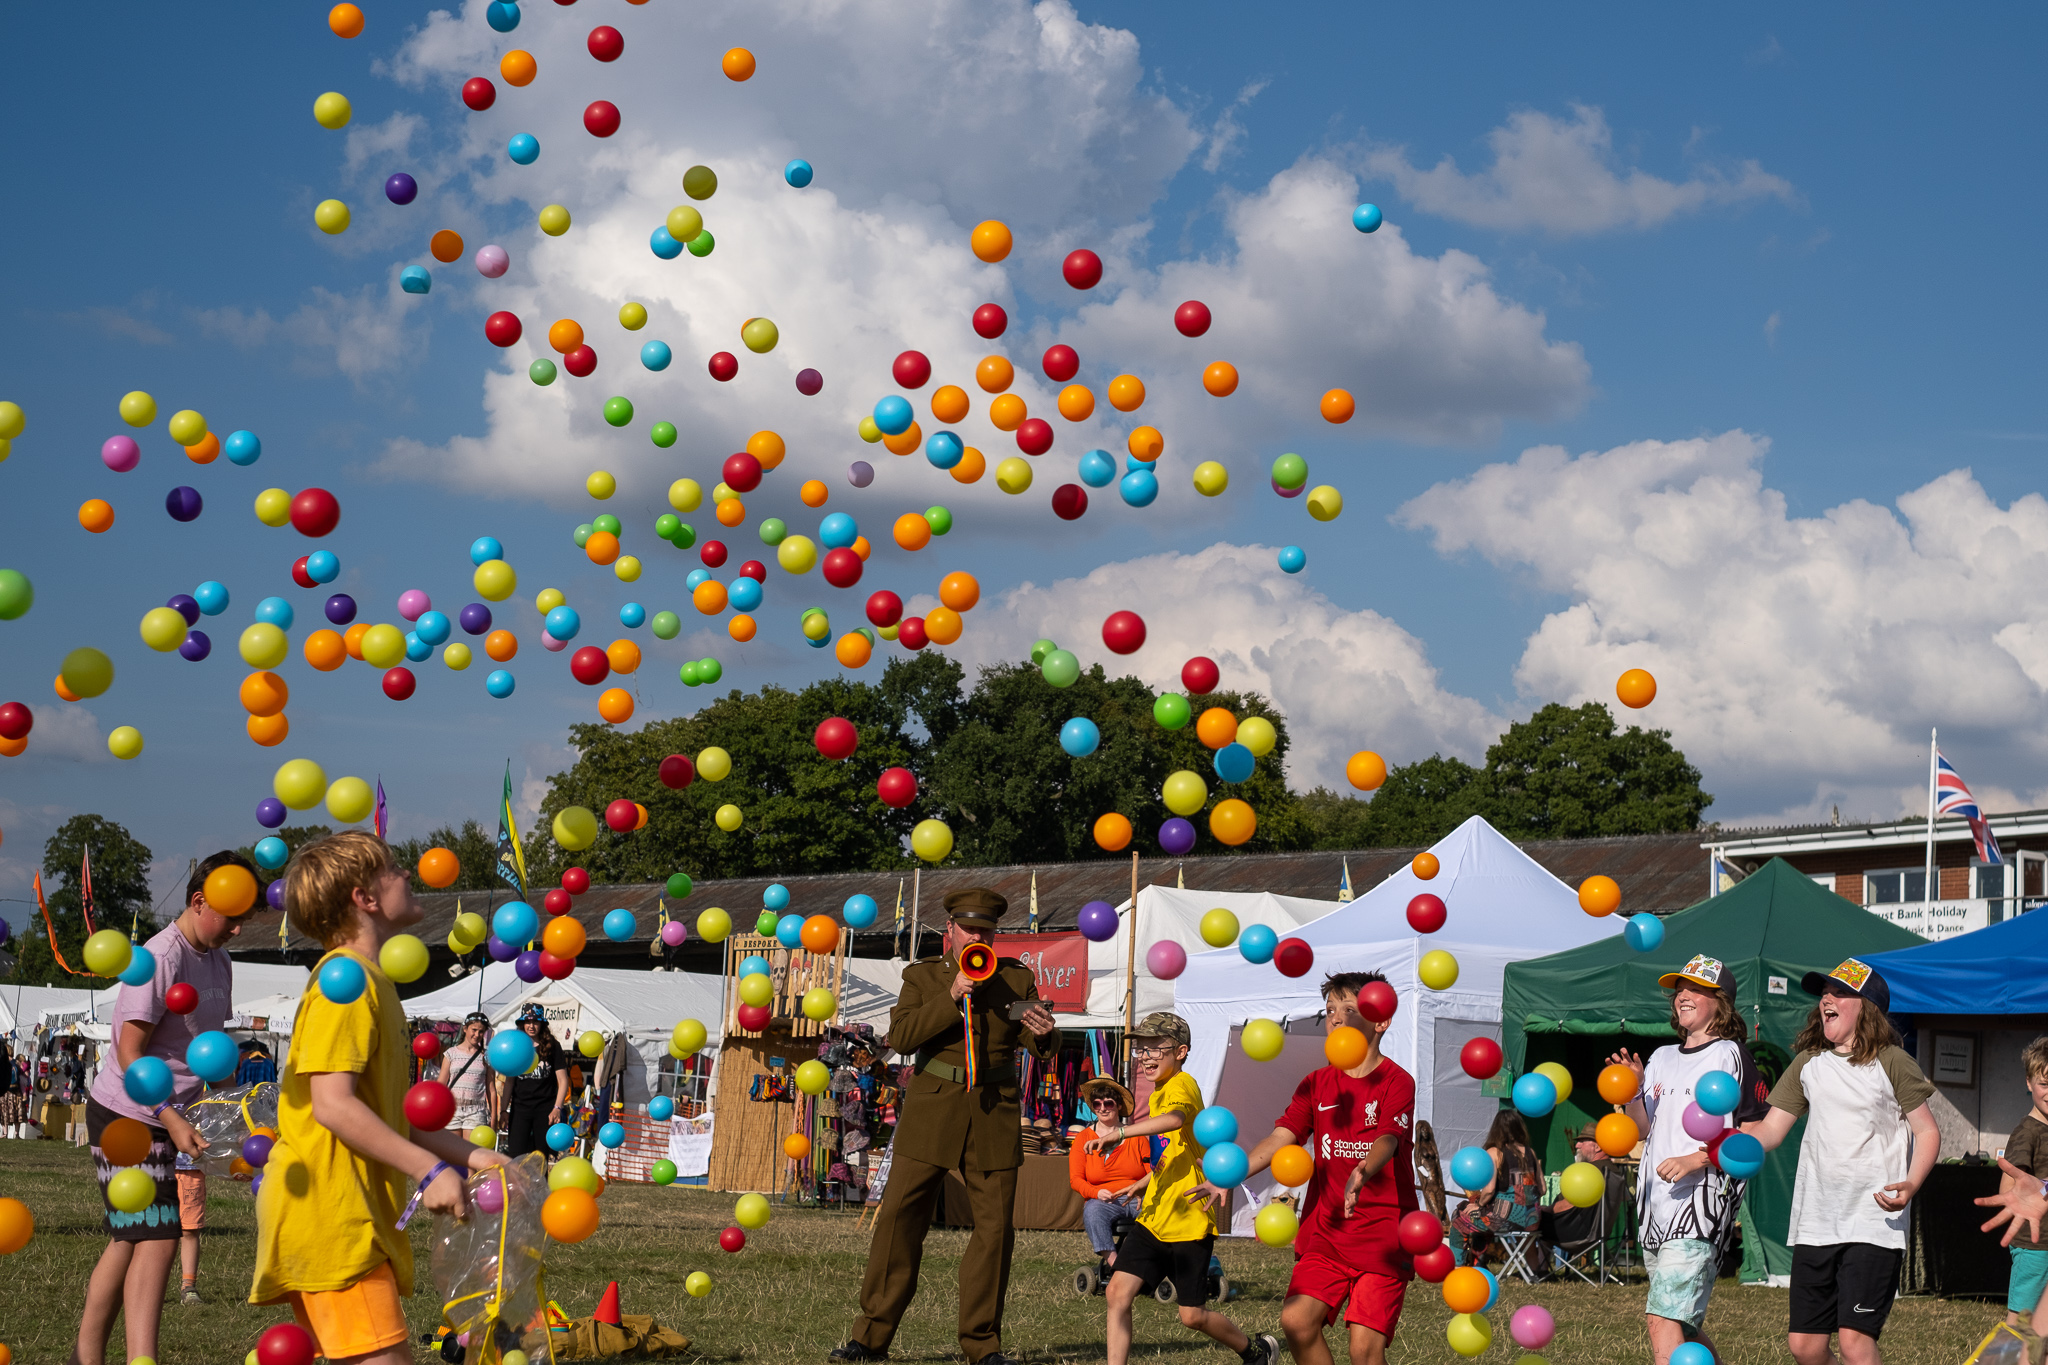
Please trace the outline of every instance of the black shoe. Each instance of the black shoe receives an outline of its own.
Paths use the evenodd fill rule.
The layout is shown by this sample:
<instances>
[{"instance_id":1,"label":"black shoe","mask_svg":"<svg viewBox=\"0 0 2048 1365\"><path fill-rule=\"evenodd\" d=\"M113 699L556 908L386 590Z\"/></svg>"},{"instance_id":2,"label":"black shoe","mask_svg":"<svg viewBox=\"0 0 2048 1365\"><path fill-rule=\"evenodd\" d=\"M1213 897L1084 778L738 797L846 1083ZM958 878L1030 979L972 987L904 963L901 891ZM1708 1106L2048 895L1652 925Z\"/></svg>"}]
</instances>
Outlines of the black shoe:
<instances>
[{"instance_id":1,"label":"black shoe","mask_svg":"<svg viewBox=\"0 0 2048 1365\"><path fill-rule=\"evenodd\" d=\"M876 1351L857 1341L850 1340L845 1344L832 1350L828 1355L828 1360L834 1362L861 1362L886 1360L888 1356L886 1351Z\"/></svg>"},{"instance_id":2,"label":"black shoe","mask_svg":"<svg viewBox=\"0 0 2048 1365\"><path fill-rule=\"evenodd\" d=\"M975 1365L1016 1365L1018 1364L999 1349L973 1363Z\"/></svg>"},{"instance_id":3,"label":"black shoe","mask_svg":"<svg viewBox=\"0 0 2048 1365\"><path fill-rule=\"evenodd\" d=\"M1280 1345L1276 1337L1270 1334L1261 1334L1251 1336L1247 1346L1240 1354L1241 1361L1246 1365L1276 1365L1280 1351Z\"/></svg>"}]
</instances>

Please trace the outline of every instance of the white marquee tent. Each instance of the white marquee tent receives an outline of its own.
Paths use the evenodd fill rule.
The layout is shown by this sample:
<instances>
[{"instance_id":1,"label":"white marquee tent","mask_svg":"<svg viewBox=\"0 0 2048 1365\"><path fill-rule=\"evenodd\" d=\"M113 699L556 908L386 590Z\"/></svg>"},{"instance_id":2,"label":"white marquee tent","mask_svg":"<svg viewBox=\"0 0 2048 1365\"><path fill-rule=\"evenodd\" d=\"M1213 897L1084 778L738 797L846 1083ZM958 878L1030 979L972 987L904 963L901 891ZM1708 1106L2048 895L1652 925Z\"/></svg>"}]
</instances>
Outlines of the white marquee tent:
<instances>
[{"instance_id":1,"label":"white marquee tent","mask_svg":"<svg viewBox=\"0 0 2048 1365\"><path fill-rule=\"evenodd\" d=\"M579 1033L590 1029L607 1035L624 1034L630 1047L620 1099L634 1107L649 1101L674 1028L684 1018L696 1018L707 1030L706 1048L715 1055L722 1037L722 978L716 975L678 972L580 968L564 980L521 984L521 992L488 1008L494 1029L509 1026L526 1004L539 1004L560 1042L572 1049Z\"/></svg>"},{"instance_id":2,"label":"white marquee tent","mask_svg":"<svg viewBox=\"0 0 2048 1365\"><path fill-rule=\"evenodd\" d=\"M466 975L441 988L404 1000L402 1004L408 1018L459 1021L469 1013L479 1011L495 1016L500 1006L523 995L531 987L518 977L513 962L492 962L485 963L480 971Z\"/></svg>"},{"instance_id":3,"label":"white marquee tent","mask_svg":"<svg viewBox=\"0 0 2048 1365\"><path fill-rule=\"evenodd\" d=\"M68 989L0 987L0 1028L17 1030L24 1037L40 1024L47 1029L65 1030L75 1028L86 1036L102 1042L109 1041L119 986L97 991ZM288 1034L291 1016L309 974L305 967L242 962L237 960L233 965L232 1004L237 1019L229 1027L243 1027L254 1017L269 1017L271 1033ZM17 991L28 997L18 1008L19 1017L8 1023L8 1013L14 1010Z\"/></svg>"}]
</instances>

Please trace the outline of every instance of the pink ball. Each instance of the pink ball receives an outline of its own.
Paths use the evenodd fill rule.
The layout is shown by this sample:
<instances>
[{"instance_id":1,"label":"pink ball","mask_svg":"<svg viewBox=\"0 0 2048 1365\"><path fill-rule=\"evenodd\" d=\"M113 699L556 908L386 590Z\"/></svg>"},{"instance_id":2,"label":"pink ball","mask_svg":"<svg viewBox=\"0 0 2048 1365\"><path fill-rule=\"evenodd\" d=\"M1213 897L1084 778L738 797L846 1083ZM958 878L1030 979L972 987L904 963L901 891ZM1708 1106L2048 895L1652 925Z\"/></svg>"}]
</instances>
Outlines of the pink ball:
<instances>
[{"instance_id":1,"label":"pink ball","mask_svg":"<svg viewBox=\"0 0 2048 1365\"><path fill-rule=\"evenodd\" d=\"M480 1184L474 1192L474 1205L479 1212L489 1215L498 1214L504 1208L505 1192L503 1176L495 1176Z\"/></svg>"},{"instance_id":2,"label":"pink ball","mask_svg":"<svg viewBox=\"0 0 2048 1365\"><path fill-rule=\"evenodd\" d=\"M1706 1142L1720 1136L1726 1124L1722 1116L1707 1113L1694 1102L1687 1102L1682 1117L1682 1125L1687 1135L1698 1141Z\"/></svg>"},{"instance_id":3,"label":"pink ball","mask_svg":"<svg viewBox=\"0 0 2048 1365\"><path fill-rule=\"evenodd\" d=\"M134 439L126 435L117 435L107 439L102 445L101 456L103 463L114 472L127 472L136 467L140 456L139 446Z\"/></svg>"},{"instance_id":4,"label":"pink ball","mask_svg":"<svg viewBox=\"0 0 2048 1365\"><path fill-rule=\"evenodd\" d=\"M550 652L559 652L566 648L568 642L556 639L544 629L542 639L543 646Z\"/></svg>"},{"instance_id":5,"label":"pink ball","mask_svg":"<svg viewBox=\"0 0 2048 1365\"><path fill-rule=\"evenodd\" d=\"M1510 1320L1510 1334L1519 1347L1529 1351L1539 1350L1551 1342L1555 1334L1555 1322L1552 1314L1540 1305L1526 1304L1516 1310Z\"/></svg>"},{"instance_id":6,"label":"pink ball","mask_svg":"<svg viewBox=\"0 0 2048 1365\"><path fill-rule=\"evenodd\" d=\"M403 592L398 599L398 611L403 618L409 621L416 621L422 614L431 609L431 600L428 594L421 590L414 589Z\"/></svg>"},{"instance_id":7,"label":"pink ball","mask_svg":"<svg viewBox=\"0 0 2048 1365\"><path fill-rule=\"evenodd\" d=\"M687 932L685 925L680 921L672 920L662 926L660 933L664 944L671 947L679 946L686 940Z\"/></svg>"},{"instance_id":8,"label":"pink ball","mask_svg":"<svg viewBox=\"0 0 2048 1365\"><path fill-rule=\"evenodd\" d=\"M1146 965L1155 978L1163 980L1173 980L1183 973L1187 964L1186 950L1178 943L1168 940L1159 940L1146 951Z\"/></svg>"},{"instance_id":9,"label":"pink ball","mask_svg":"<svg viewBox=\"0 0 2048 1365\"><path fill-rule=\"evenodd\" d=\"M509 255L503 247L493 244L480 248L474 258L476 267L481 275L487 278L494 279L502 277L509 267Z\"/></svg>"}]
</instances>

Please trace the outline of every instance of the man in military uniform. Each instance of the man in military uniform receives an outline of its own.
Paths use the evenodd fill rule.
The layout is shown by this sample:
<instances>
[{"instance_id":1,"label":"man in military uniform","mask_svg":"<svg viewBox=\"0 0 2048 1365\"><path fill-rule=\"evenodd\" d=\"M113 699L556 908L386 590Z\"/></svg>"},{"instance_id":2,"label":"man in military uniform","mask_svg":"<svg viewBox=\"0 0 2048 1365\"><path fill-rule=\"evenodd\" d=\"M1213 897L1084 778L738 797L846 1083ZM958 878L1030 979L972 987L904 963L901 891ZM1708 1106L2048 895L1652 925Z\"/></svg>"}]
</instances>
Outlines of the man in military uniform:
<instances>
[{"instance_id":1,"label":"man in military uniform","mask_svg":"<svg viewBox=\"0 0 2048 1365\"><path fill-rule=\"evenodd\" d=\"M837 1363L882 1360L917 1287L923 1245L948 1171L960 1171L974 1215L974 1229L959 1271L959 1345L971 1365L1009 1365L1000 1345L1000 1328L1014 1241L1013 1208L1022 1155L1020 1093L1014 1058L1021 1045L1043 1060L1056 1055L1060 1038L1054 1018L1038 1000L1034 973L1013 959L1001 959L992 977L975 983L959 970L960 954L972 944L989 944L1008 905L1004 897L983 887L948 894L944 957L908 966L890 1020L889 1047L916 1060L893 1139L891 1167L862 1285L861 1308L849 1341L828 1356ZM1011 1006L1029 1002L1013 1020Z\"/></svg>"}]
</instances>

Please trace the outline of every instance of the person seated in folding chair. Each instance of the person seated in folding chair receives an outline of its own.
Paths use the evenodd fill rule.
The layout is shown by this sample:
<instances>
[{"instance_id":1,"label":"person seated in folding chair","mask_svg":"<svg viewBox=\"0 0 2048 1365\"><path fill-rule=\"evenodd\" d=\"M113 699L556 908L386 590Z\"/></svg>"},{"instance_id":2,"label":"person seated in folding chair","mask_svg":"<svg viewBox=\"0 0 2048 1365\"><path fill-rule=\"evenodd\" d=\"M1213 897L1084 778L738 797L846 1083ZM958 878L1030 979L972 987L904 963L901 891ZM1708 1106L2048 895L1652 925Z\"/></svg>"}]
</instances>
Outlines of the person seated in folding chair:
<instances>
[{"instance_id":1,"label":"person seated in folding chair","mask_svg":"<svg viewBox=\"0 0 2048 1365\"><path fill-rule=\"evenodd\" d=\"M1494 1120L1483 1142L1493 1162L1494 1176L1483 1189L1468 1192L1469 1197L1455 1211L1445 1235L1457 1265L1474 1265L1501 1236L1535 1232L1542 1212L1543 1173L1520 1113L1504 1107ZM1533 1273L1534 1265L1524 1267Z\"/></svg>"},{"instance_id":2,"label":"person seated in folding chair","mask_svg":"<svg viewBox=\"0 0 2048 1365\"><path fill-rule=\"evenodd\" d=\"M1605 1181L1604 1199L1581 1209L1561 1197L1541 1214L1539 1229L1542 1240L1550 1246L1552 1270L1573 1275L1589 1283L1599 1282L1585 1270L1588 1256L1597 1253L1628 1197L1626 1174L1616 1166L1595 1139L1596 1125L1589 1122L1572 1133L1574 1161L1595 1166Z\"/></svg>"}]
</instances>

